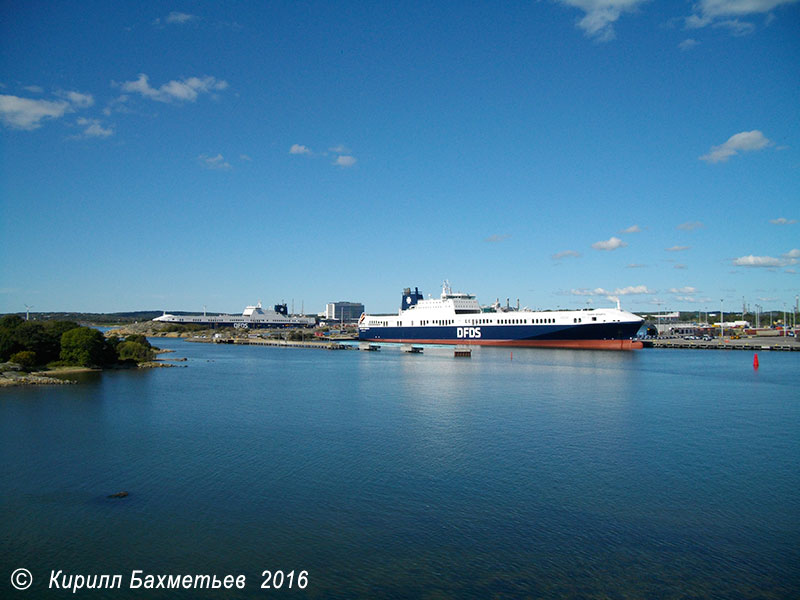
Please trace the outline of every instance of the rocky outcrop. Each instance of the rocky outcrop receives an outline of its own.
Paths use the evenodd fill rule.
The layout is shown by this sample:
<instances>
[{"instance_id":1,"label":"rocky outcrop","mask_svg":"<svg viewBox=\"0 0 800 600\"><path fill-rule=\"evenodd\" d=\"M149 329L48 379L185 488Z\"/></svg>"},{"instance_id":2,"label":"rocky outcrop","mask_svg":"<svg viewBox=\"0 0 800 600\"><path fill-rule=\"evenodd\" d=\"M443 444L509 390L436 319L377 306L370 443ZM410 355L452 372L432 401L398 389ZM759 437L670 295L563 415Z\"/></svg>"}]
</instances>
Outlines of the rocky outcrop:
<instances>
[{"instance_id":1,"label":"rocky outcrop","mask_svg":"<svg viewBox=\"0 0 800 600\"><path fill-rule=\"evenodd\" d=\"M26 373L18 371L5 371L0 374L0 387L5 387L27 385L65 385L77 383L76 381L45 376L38 374Z\"/></svg>"}]
</instances>

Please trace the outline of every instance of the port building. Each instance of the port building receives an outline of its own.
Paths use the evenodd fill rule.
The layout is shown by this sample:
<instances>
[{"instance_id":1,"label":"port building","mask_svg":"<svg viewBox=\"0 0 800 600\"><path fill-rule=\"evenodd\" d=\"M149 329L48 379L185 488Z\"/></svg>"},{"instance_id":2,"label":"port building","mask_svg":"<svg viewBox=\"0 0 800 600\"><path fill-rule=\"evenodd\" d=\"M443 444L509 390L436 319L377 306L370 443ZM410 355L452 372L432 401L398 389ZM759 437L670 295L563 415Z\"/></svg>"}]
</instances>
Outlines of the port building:
<instances>
[{"instance_id":1,"label":"port building","mask_svg":"<svg viewBox=\"0 0 800 600\"><path fill-rule=\"evenodd\" d=\"M325 311L325 320L337 321L346 323L351 322L357 322L361 315L365 312L363 303L340 301L338 302L327 303Z\"/></svg>"}]
</instances>

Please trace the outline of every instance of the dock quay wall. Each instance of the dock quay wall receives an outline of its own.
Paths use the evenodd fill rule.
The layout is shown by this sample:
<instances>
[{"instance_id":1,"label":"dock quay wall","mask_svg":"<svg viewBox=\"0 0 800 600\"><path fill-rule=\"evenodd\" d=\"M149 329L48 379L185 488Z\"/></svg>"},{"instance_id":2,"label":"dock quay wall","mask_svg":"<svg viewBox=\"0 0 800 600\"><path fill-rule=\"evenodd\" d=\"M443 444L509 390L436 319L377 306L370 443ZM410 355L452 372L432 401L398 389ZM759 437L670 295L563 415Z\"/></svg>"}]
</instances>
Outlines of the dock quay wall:
<instances>
[{"instance_id":1,"label":"dock quay wall","mask_svg":"<svg viewBox=\"0 0 800 600\"><path fill-rule=\"evenodd\" d=\"M708 341L702 340L687 340L679 338L669 338L665 339L643 340L644 348L668 348L691 349L720 350L776 351L800 351L800 345L795 338L752 338L713 340Z\"/></svg>"},{"instance_id":2,"label":"dock quay wall","mask_svg":"<svg viewBox=\"0 0 800 600\"><path fill-rule=\"evenodd\" d=\"M350 347L334 341L299 341L279 340L239 338L188 338L185 340L191 342L242 345L270 346L277 347L308 348L334 350L348 349Z\"/></svg>"}]
</instances>

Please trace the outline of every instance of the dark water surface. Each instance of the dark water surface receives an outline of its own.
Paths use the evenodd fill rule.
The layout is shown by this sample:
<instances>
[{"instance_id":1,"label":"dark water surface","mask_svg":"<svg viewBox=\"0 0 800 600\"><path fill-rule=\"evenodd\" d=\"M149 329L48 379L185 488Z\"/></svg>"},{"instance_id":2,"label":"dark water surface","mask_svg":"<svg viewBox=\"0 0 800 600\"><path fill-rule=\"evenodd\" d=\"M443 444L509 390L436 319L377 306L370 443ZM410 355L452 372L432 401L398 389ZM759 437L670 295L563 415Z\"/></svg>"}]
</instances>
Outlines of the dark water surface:
<instances>
[{"instance_id":1,"label":"dark water surface","mask_svg":"<svg viewBox=\"0 0 800 600\"><path fill-rule=\"evenodd\" d=\"M222 346L161 339L155 342L189 358L182 368L92 374L81 385L0 390L0 597L171 598L503 598L800 598L800 401L797 353L761 353L759 371L752 370L752 353L675 350L620 352L513 349L478 348L471 359L453 359L452 350L428 349L422 354ZM246 574L247 589L230 591L128 590L131 570L154 574ZM123 574L122 590L47 590L51 569L69 574ZM306 589L261 590L261 572L267 569L309 573ZM10 587L10 573L21 566L34 573L33 588L21 593ZM129 497L112 501L105 496L125 489Z\"/></svg>"}]
</instances>

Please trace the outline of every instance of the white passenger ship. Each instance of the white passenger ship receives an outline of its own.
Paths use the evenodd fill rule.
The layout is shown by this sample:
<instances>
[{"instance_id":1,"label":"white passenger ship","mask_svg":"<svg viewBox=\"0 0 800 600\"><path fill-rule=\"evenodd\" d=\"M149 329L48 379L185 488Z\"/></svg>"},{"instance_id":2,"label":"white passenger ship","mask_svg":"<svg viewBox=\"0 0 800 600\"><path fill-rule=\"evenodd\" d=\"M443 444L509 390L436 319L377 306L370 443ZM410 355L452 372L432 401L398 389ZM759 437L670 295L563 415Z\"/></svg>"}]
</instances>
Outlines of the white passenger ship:
<instances>
[{"instance_id":1,"label":"white passenger ship","mask_svg":"<svg viewBox=\"0 0 800 600\"><path fill-rule=\"evenodd\" d=\"M260 302L255 305L246 307L241 315L222 314L209 316L205 315L175 315L166 313L152 320L159 322L182 324L193 324L211 327L230 327L246 329L253 328L309 327L313 327L317 322L313 317L295 316L288 315L287 304L276 304L273 309L264 309Z\"/></svg>"},{"instance_id":2,"label":"white passenger ship","mask_svg":"<svg viewBox=\"0 0 800 600\"><path fill-rule=\"evenodd\" d=\"M424 299L418 289L404 288L401 307L397 315L362 315L359 324L359 339L367 341L431 344L460 344L565 348L637 349L642 347L642 342L634 339L644 320L635 314L621 310L617 302L617 308L577 310L536 311L500 307L498 302L489 309L482 308L473 294L453 293L446 281L439 299Z\"/></svg>"}]
</instances>

